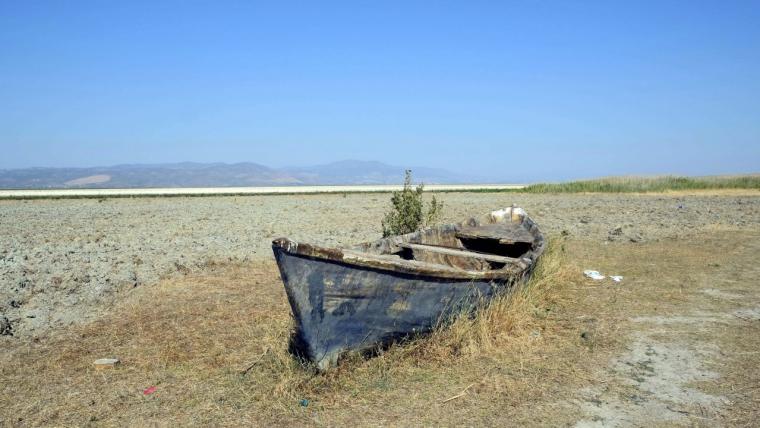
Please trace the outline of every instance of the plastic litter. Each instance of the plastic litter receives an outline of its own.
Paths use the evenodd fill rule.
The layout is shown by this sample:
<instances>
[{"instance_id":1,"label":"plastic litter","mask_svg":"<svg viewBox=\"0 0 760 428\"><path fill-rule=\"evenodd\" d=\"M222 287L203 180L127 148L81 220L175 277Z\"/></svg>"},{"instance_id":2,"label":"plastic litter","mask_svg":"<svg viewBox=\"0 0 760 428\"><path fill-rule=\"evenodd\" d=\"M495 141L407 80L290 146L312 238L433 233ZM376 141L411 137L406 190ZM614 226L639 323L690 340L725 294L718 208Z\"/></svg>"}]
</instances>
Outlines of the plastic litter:
<instances>
[{"instance_id":1,"label":"plastic litter","mask_svg":"<svg viewBox=\"0 0 760 428\"><path fill-rule=\"evenodd\" d=\"M157 387L155 386L151 386L143 391L143 394L147 396L153 393L157 390Z\"/></svg>"},{"instance_id":2,"label":"plastic litter","mask_svg":"<svg viewBox=\"0 0 760 428\"><path fill-rule=\"evenodd\" d=\"M594 280L602 280L606 278L606 276L595 270L584 270L584 274L585 276ZM617 275L610 275L609 278L613 281L618 283L623 280L623 276Z\"/></svg>"},{"instance_id":3,"label":"plastic litter","mask_svg":"<svg viewBox=\"0 0 760 428\"><path fill-rule=\"evenodd\" d=\"M594 280L601 280L605 278L606 277L599 272L594 270L585 270L584 273L585 276Z\"/></svg>"},{"instance_id":4,"label":"plastic litter","mask_svg":"<svg viewBox=\"0 0 760 428\"><path fill-rule=\"evenodd\" d=\"M102 358L94 361L94 365L96 370L112 369L116 367L120 364L120 360L116 358Z\"/></svg>"}]
</instances>

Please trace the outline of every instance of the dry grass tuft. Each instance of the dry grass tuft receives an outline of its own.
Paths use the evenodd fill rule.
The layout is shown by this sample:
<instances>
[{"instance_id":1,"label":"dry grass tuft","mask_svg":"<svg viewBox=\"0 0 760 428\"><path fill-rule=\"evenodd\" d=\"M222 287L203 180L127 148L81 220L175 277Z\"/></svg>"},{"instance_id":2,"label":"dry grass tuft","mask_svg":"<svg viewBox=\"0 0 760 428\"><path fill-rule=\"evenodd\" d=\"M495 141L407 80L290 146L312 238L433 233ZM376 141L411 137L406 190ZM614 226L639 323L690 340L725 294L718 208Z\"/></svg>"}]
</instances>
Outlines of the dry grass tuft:
<instances>
[{"instance_id":1,"label":"dry grass tuft","mask_svg":"<svg viewBox=\"0 0 760 428\"><path fill-rule=\"evenodd\" d=\"M497 297L473 317L465 315L459 317L450 325L439 329L430 336L419 340L408 346L406 352L421 359L442 362L460 358L470 359L501 352L508 347L518 345L531 331L535 319L543 314L557 292L557 287L568 282L577 270L567 264L564 239L558 237L550 241L546 252L539 261L528 283L518 285L516 289Z\"/></svg>"}]
</instances>

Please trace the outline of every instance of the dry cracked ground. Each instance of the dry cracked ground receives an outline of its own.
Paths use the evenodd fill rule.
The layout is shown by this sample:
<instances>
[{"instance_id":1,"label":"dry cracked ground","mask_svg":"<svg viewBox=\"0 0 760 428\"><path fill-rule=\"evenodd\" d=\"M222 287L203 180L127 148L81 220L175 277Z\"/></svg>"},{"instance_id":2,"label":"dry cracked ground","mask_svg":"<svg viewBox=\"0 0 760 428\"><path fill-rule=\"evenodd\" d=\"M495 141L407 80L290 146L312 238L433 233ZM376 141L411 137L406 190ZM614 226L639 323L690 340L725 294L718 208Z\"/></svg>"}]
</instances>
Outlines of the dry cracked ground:
<instances>
[{"instance_id":1,"label":"dry cracked ground","mask_svg":"<svg viewBox=\"0 0 760 428\"><path fill-rule=\"evenodd\" d=\"M237 425L242 424L377 425L754 426L760 418L760 193L748 191L651 194L535 195L516 193L442 193L447 220L459 219L515 203L525 208L553 240L565 240L565 271L546 300L536 304L528 318L498 350L443 360L424 355L408 359L404 346L373 359L355 361L327 376L314 375L281 359L290 325L289 311L269 249L271 238L281 236L336 245L376 239L389 196L384 194L8 201L0 203L0 425ZM107 355L122 359L122 367L106 372L94 372L91 361ZM584 268L624 277L620 283L582 277ZM253 362L254 370L241 374ZM156 392L143 394L152 385Z\"/></svg>"}]
</instances>

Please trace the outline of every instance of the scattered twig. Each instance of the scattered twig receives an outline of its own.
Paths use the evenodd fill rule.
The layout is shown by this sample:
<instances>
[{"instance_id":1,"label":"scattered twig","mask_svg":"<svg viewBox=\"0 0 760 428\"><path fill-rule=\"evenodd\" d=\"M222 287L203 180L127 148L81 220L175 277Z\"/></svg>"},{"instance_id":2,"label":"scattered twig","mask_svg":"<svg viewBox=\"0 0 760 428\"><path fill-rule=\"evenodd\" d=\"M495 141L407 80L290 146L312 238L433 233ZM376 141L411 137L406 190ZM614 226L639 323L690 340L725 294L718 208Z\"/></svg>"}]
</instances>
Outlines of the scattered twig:
<instances>
[{"instance_id":1,"label":"scattered twig","mask_svg":"<svg viewBox=\"0 0 760 428\"><path fill-rule=\"evenodd\" d=\"M461 393L446 399L442 401L442 403L446 403L455 399L461 398L467 394L467 390L476 384L473 383L464 388Z\"/></svg>"},{"instance_id":2,"label":"scattered twig","mask_svg":"<svg viewBox=\"0 0 760 428\"><path fill-rule=\"evenodd\" d=\"M245 375L263 359L265 355L269 352L270 348L268 346L264 351L255 361L248 365L245 369L241 370L240 375Z\"/></svg>"},{"instance_id":3,"label":"scattered twig","mask_svg":"<svg viewBox=\"0 0 760 428\"><path fill-rule=\"evenodd\" d=\"M690 413L689 411L677 409L669 406L666 406L667 409L671 411L686 415L690 415Z\"/></svg>"},{"instance_id":4,"label":"scattered twig","mask_svg":"<svg viewBox=\"0 0 760 428\"><path fill-rule=\"evenodd\" d=\"M734 394L760 388L760 385L749 385L732 391L731 394Z\"/></svg>"}]
</instances>

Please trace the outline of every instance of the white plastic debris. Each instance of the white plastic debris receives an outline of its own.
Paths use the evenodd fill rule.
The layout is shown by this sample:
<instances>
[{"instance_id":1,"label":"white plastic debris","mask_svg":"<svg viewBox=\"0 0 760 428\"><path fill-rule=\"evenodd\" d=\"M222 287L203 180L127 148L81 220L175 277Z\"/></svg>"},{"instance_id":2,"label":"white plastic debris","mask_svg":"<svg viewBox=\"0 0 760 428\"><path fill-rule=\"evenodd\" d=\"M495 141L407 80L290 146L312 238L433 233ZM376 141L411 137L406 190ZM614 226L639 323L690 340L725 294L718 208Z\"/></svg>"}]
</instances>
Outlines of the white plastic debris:
<instances>
[{"instance_id":1,"label":"white plastic debris","mask_svg":"<svg viewBox=\"0 0 760 428\"><path fill-rule=\"evenodd\" d=\"M606 277L599 272L594 270L585 270L584 273L585 276L594 280L601 280L605 278Z\"/></svg>"},{"instance_id":2,"label":"white plastic debris","mask_svg":"<svg viewBox=\"0 0 760 428\"><path fill-rule=\"evenodd\" d=\"M511 213L511 218L512 222L517 223L521 222L523 218L527 215L526 211L521 208L517 207L513 207Z\"/></svg>"},{"instance_id":3,"label":"white plastic debris","mask_svg":"<svg viewBox=\"0 0 760 428\"><path fill-rule=\"evenodd\" d=\"M526 211L520 208L513 204L511 207L507 207L503 209L497 210L490 213L492 220L496 222L500 222L507 218L508 218L513 222L520 222L527 215Z\"/></svg>"},{"instance_id":4,"label":"white plastic debris","mask_svg":"<svg viewBox=\"0 0 760 428\"><path fill-rule=\"evenodd\" d=\"M94 361L94 365L96 370L110 369L114 368L120 364L120 360L116 358L102 358Z\"/></svg>"},{"instance_id":5,"label":"white plastic debris","mask_svg":"<svg viewBox=\"0 0 760 428\"><path fill-rule=\"evenodd\" d=\"M623 278L623 276L613 275L609 277L615 282L621 282Z\"/></svg>"},{"instance_id":6,"label":"white plastic debris","mask_svg":"<svg viewBox=\"0 0 760 428\"><path fill-rule=\"evenodd\" d=\"M508 215L512 216L511 215L511 208L507 208L503 209L497 210L491 212L490 215L493 221L501 221Z\"/></svg>"}]
</instances>

